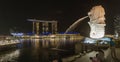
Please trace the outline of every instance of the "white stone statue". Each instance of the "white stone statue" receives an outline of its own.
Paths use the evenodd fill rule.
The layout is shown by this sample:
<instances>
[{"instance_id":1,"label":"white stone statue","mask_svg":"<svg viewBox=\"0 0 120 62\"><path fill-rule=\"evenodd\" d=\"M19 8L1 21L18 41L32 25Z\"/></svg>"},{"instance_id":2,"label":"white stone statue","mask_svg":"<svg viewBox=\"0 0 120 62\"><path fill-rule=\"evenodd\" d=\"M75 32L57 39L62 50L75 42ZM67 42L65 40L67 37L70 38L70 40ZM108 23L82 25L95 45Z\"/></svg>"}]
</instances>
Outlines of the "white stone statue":
<instances>
[{"instance_id":1,"label":"white stone statue","mask_svg":"<svg viewBox=\"0 0 120 62\"><path fill-rule=\"evenodd\" d=\"M88 15L90 19L90 22L87 23L89 24L91 29L90 30L90 37L93 38L100 38L104 37L105 31L105 25L106 27L105 20L105 13L104 8L100 5L96 6L94 6L90 11L89 13L88 11Z\"/></svg>"}]
</instances>

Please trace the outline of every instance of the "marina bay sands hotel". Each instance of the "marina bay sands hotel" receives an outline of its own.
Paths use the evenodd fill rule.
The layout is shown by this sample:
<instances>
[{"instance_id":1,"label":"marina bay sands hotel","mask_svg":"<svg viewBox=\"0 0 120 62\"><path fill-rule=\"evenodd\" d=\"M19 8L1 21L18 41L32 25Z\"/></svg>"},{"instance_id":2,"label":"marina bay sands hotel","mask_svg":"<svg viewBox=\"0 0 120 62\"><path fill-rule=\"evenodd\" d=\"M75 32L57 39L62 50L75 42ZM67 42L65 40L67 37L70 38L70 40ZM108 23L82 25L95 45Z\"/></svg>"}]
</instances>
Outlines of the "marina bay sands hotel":
<instances>
[{"instance_id":1,"label":"marina bay sands hotel","mask_svg":"<svg viewBox=\"0 0 120 62\"><path fill-rule=\"evenodd\" d=\"M50 32L52 33L50 34L56 34L57 32L57 21L51 21L39 20L33 19L29 19L27 20L32 22L32 33L39 35L40 33L40 28L43 35L44 34Z\"/></svg>"}]
</instances>

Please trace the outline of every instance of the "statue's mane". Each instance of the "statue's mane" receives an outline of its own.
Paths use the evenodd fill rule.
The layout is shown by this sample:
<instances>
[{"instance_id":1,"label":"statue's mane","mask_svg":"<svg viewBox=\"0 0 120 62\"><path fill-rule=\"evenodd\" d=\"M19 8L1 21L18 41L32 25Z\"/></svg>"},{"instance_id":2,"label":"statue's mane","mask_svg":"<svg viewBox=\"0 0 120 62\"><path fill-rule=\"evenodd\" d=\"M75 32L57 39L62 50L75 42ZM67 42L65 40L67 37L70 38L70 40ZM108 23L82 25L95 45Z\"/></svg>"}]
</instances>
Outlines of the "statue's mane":
<instances>
[{"instance_id":1,"label":"statue's mane","mask_svg":"<svg viewBox=\"0 0 120 62\"><path fill-rule=\"evenodd\" d=\"M99 24L104 23L105 23L104 19L105 20L104 14L105 16L105 11L103 7L100 5L96 6L92 7L92 8L88 14L89 17L91 22L101 23Z\"/></svg>"}]
</instances>

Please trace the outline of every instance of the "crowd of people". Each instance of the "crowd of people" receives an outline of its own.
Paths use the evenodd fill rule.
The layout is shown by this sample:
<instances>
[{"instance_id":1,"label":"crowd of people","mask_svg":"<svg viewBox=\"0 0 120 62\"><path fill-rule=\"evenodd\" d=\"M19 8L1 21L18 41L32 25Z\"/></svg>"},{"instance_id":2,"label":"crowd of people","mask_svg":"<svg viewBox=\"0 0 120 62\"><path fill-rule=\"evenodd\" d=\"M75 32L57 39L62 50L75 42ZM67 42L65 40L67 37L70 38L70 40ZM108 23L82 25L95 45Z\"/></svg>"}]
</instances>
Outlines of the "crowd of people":
<instances>
[{"instance_id":1,"label":"crowd of people","mask_svg":"<svg viewBox=\"0 0 120 62\"><path fill-rule=\"evenodd\" d=\"M105 57L105 55L103 50L101 49L99 49L98 52L95 57L90 57L90 60L93 62L106 62L104 55ZM116 41L112 38L110 38L109 44L110 48L109 46L110 50L110 51L112 59L117 59L116 52L115 48L116 49L115 45L116 47L115 42Z\"/></svg>"}]
</instances>

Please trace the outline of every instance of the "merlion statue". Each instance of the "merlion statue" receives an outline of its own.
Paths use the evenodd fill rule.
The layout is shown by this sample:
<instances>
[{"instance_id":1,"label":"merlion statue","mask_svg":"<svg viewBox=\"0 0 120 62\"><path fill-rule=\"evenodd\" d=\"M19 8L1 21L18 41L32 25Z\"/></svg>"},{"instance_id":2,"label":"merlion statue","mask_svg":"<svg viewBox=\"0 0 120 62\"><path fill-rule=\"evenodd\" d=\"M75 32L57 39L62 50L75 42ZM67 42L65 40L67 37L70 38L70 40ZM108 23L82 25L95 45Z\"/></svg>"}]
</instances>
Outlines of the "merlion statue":
<instances>
[{"instance_id":1,"label":"merlion statue","mask_svg":"<svg viewBox=\"0 0 120 62\"><path fill-rule=\"evenodd\" d=\"M106 24L105 23L105 12L104 8L100 5L96 6L94 6L90 11L89 13L88 11L88 15L90 19L90 22L87 23L90 25L90 37L93 38L100 38L104 37L105 29Z\"/></svg>"}]
</instances>

